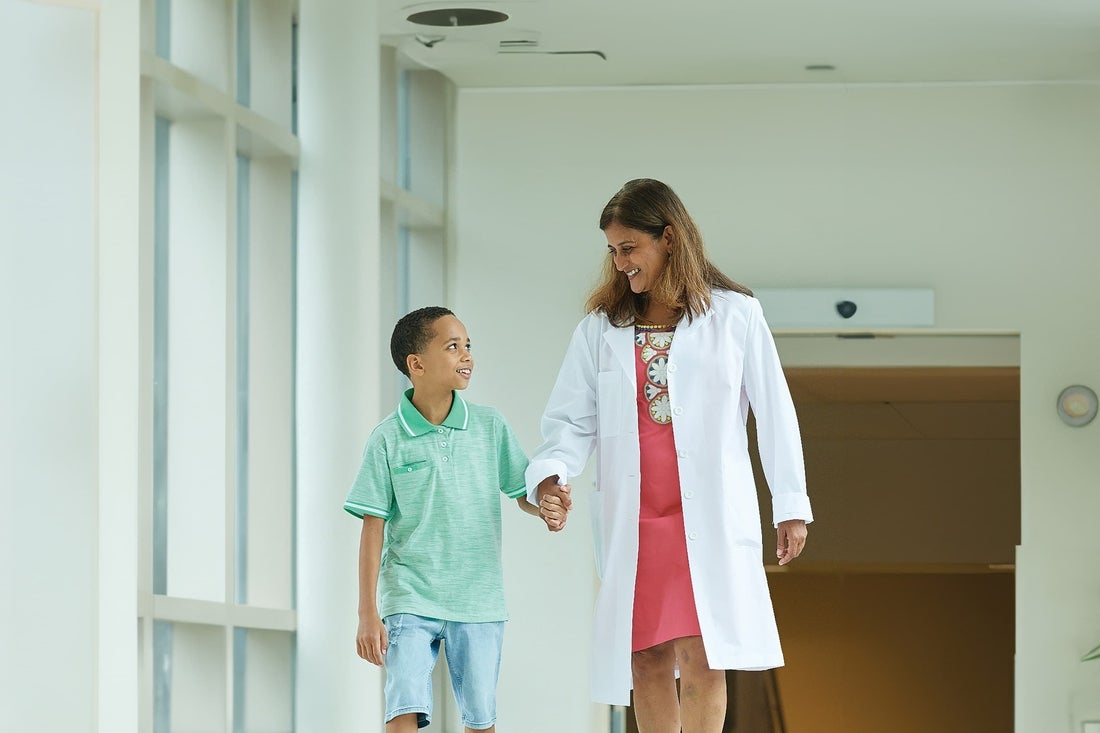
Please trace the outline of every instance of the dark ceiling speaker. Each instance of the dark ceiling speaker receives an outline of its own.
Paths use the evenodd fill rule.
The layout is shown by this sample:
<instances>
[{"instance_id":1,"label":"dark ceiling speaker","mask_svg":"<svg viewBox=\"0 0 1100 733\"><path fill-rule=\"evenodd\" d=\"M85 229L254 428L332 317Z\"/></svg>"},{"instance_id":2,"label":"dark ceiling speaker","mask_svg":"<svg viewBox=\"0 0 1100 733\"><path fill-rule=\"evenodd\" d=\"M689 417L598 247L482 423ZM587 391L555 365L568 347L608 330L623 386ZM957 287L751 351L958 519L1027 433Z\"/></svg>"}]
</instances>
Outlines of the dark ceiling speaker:
<instances>
[{"instance_id":1,"label":"dark ceiling speaker","mask_svg":"<svg viewBox=\"0 0 1100 733\"><path fill-rule=\"evenodd\" d=\"M503 22L510 18L507 14L492 10L465 8L441 8L414 13L406 17L408 21L416 24L437 27L458 27L486 25Z\"/></svg>"},{"instance_id":2,"label":"dark ceiling speaker","mask_svg":"<svg viewBox=\"0 0 1100 733\"><path fill-rule=\"evenodd\" d=\"M857 304L848 300L843 300L836 303L835 307L837 312L842 318L847 319L851 318L857 312Z\"/></svg>"}]
</instances>

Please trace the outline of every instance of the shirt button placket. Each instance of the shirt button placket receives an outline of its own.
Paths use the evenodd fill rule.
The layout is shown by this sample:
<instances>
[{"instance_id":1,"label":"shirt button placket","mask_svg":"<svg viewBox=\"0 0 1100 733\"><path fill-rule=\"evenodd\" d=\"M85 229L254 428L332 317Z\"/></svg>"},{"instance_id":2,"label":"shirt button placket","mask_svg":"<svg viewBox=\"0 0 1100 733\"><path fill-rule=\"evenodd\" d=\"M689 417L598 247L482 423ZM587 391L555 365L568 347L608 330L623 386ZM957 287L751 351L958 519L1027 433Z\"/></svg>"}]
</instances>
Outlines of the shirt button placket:
<instances>
[{"instance_id":1,"label":"shirt button placket","mask_svg":"<svg viewBox=\"0 0 1100 733\"><path fill-rule=\"evenodd\" d=\"M440 448L443 449L443 454L441 458L441 462L448 463L449 461L449 452L448 448L449 444L445 438L448 436L444 435L444 439L440 440L439 445ZM443 428L439 428L438 432L442 434L446 432Z\"/></svg>"}]
</instances>

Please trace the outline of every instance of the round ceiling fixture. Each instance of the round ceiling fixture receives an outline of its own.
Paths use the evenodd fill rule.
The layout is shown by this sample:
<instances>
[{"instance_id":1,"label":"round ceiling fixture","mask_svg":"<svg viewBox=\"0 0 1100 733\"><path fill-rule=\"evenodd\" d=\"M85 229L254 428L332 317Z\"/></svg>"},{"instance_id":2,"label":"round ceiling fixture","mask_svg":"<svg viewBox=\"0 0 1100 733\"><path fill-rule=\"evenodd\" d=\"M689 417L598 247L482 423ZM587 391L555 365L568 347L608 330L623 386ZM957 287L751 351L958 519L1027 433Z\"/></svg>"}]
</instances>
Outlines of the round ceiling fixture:
<instances>
[{"instance_id":1,"label":"round ceiling fixture","mask_svg":"<svg viewBox=\"0 0 1100 733\"><path fill-rule=\"evenodd\" d=\"M1062 421L1068 425L1075 427L1080 427L1088 424L1096 417L1098 409L1098 399L1096 393L1087 386L1079 385L1072 385L1061 391L1057 403L1057 412Z\"/></svg>"},{"instance_id":2,"label":"round ceiling fixture","mask_svg":"<svg viewBox=\"0 0 1100 733\"><path fill-rule=\"evenodd\" d=\"M416 24L437 27L461 27L487 25L507 21L509 17L506 13L491 10L468 8L444 8L421 11L407 16L408 21Z\"/></svg>"}]
</instances>

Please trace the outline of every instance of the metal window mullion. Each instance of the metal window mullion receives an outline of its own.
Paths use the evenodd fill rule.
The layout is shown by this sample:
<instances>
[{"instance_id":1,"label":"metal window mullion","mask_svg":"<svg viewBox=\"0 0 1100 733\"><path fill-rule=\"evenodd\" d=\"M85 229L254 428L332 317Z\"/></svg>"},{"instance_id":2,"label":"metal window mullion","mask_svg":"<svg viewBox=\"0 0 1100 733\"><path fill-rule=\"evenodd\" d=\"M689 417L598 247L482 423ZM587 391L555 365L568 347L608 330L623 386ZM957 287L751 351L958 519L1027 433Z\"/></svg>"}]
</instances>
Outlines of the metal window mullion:
<instances>
[{"instance_id":1,"label":"metal window mullion","mask_svg":"<svg viewBox=\"0 0 1100 733\"><path fill-rule=\"evenodd\" d=\"M291 475L290 499L291 503L291 608L296 610L298 606L298 568L297 564L298 550L298 460L297 403L298 303L298 219L299 181L298 170L291 172L291 346L290 352L291 364L290 387Z\"/></svg>"},{"instance_id":2,"label":"metal window mullion","mask_svg":"<svg viewBox=\"0 0 1100 733\"><path fill-rule=\"evenodd\" d=\"M151 620L152 636L150 641L152 664L164 666L164 673L158 686L154 681L153 692L153 720L151 729L153 733L171 733L171 706L173 645L174 641L173 624ZM155 668L153 674L155 679L156 675Z\"/></svg>"},{"instance_id":3,"label":"metal window mullion","mask_svg":"<svg viewBox=\"0 0 1100 733\"><path fill-rule=\"evenodd\" d=\"M226 610L224 630L225 646L225 730L232 730L233 719L234 687L233 632L228 610L233 602L237 585L236 548L238 450L237 369L238 315L237 270L237 126L232 109L224 121L225 205L226 216L224 233L226 269L225 325L226 329L225 402L226 468L224 480L225 520L224 531L225 541L224 554L225 572L224 605Z\"/></svg>"},{"instance_id":4,"label":"metal window mullion","mask_svg":"<svg viewBox=\"0 0 1100 733\"><path fill-rule=\"evenodd\" d=\"M236 0L234 16L235 24L233 36L235 40L234 53L229 57L235 60L235 92L233 96L240 105L249 107L251 103L251 17L250 0Z\"/></svg>"},{"instance_id":5,"label":"metal window mullion","mask_svg":"<svg viewBox=\"0 0 1100 733\"><path fill-rule=\"evenodd\" d=\"M298 173L295 169L291 175L291 367L290 381L291 479L290 493L291 509L291 608L295 610L291 634L290 678L291 686L291 733L296 730L297 712L297 640L298 556L298 461L297 403L298 263ZM295 57L295 70L297 44L295 23L295 36L292 52ZM296 106L295 102L292 124L296 125ZM296 89L296 73L291 87Z\"/></svg>"},{"instance_id":6,"label":"metal window mullion","mask_svg":"<svg viewBox=\"0 0 1100 733\"><path fill-rule=\"evenodd\" d=\"M233 693L231 724L230 730L234 733L244 733L246 724L245 705L245 692L247 663L248 628L229 627L228 631L231 642L231 655L235 675L231 682Z\"/></svg>"},{"instance_id":7,"label":"metal window mullion","mask_svg":"<svg viewBox=\"0 0 1100 733\"><path fill-rule=\"evenodd\" d=\"M235 389L237 414L236 427L237 445L236 456L237 460L235 501L236 515L234 538L234 563L236 575L232 599L234 603L245 604L249 602L248 583L248 535L250 420L249 400L250 380L250 300L251 296L250 275L250 210L250 163L247 158L236 156L237 168L235 194L237 205L235 226L236 236L236 322L237 328L236 349L236 380Z\"/></svg>"},{"instance_id":8,"label":"metal window mullion","mask_svg":"<svg viewBox=\"0 0 1100 733\"><path fill-rule=\"evenodd\" d=\"M155 16L155 51L158 56L167 59L171 59L171 20L172 0L155 0L155 6L154 10Z\"/></svg>"},{"instance_id":9,"label":"metal window mullion","mask_svg":"<svg viewBox=\"0 0 1100 733\"><path fill-rule=\"evenodd\" d=\"M411 146L410 95L410 76L407 70L402 69L398 74L397 103L397 118L398 174L397 179L398 187L407 190L411 190Z\"/></svg>"},{"instance_id":10,"label":"metal window mullion","mask_svg":"<svg viewBox=\"0 0 1100 733\"><path fill-rule=\"evenodd\" d=\"M153 431L152 532L152 593L167 594L167 482L168 378L169 236L170 198L169 183L171 122L163 118L155 118L154 248Z\"/></svg>"}]
</instances>

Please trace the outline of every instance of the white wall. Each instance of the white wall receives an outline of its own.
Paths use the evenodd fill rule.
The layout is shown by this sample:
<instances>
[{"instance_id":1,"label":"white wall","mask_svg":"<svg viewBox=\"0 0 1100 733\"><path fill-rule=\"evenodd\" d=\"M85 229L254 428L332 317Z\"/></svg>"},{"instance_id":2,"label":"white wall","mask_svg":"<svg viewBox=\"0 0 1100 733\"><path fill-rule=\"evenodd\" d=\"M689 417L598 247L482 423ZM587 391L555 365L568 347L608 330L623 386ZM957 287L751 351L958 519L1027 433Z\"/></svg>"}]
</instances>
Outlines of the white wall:
<instances>
[{"instance_id":1,"label":"white wall","mask_svg":"<svg viewBox=\"0 0 1100 733\"><path fill-rule=\"evenodd\" d=\"M1079 663L1080 654L1100 641L1100 584L1095 573L1100 537L1093 529L1099 511L1100 423L1078 431L1063 426L1054 415L1054 398L1067 383L1100 383L1100 341L1095 337L1100 295L1094 281L1100 269L1100 89L1092 85L993 85L989 86L844 86L609 90L464 90L458 95L451 299L478 346L479 376L470 397L502 408L530 450L537 446L537 419L607 243L596 226L601 208L624 181L639 176L662 178L676 189L700 224L714 260L734 278L755 287L841 286L934 287L938 328L1013 328L1021 331L1022 545L1018 553L1016 731L1063 732L1100 684L1100 665ZM587 561L587 527L581 514L565 536L546 538L513 520L508 527L513 556L506 568L512 612L505 676L501 686L501 719L529 731L584 730L591 581ZM551 716L543 713L548 685L558 701Z\"/></svg>"},{"instance_id":2,"label":"white wall","mask_svg":"<svg viewBox=\"0 0 1100 733\"><path fill-rule=\"evenodd\" d=\"M0 523L0 730L92 731L96 658L95 561L97 484L95 154L95 14L22 2L0 2L0 59L6 98L0 131L0 339Z\"/></svg>"}]
</instances>

